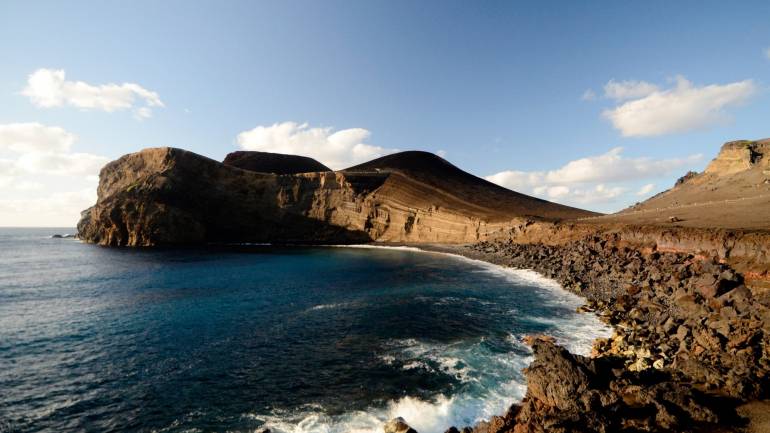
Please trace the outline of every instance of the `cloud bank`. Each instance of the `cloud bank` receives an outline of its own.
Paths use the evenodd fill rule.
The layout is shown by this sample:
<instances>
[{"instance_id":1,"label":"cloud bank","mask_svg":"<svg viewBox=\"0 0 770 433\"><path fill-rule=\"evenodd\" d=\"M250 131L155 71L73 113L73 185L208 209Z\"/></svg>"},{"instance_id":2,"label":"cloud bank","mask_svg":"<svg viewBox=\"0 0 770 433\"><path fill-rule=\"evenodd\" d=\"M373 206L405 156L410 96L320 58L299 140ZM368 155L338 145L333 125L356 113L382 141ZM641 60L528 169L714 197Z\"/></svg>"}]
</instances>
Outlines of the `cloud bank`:
<instances>
[{"instance_id":1,"label":"cloud bank","mask_svg":"<svg viewBox=\"0 0 770 433\"><path fill-rule=\"evenodd\" d=\"M667 159L654 159L645 157L631 158L623 156L623 148L617 147L603 154L574 160L559 168L545 171L523 171L509 170L486 176L487 180L507 188L562 203L579 206L612 202L621 198L631 190L631 185L641 180L660 177L691 166L702 159L702 155L693 155L685 158ZM640 196L651 192L655 185L646 185L640 189Z\"/></svg>"},{"instance_id":2,"label":"cloud bank","mask_svg":"<svg viewBox=\"0 0 770 433\"><path fill-rule=\"evenodd\" d=\"M398 151L395 149L389 149L364 143L371 135L368 130L361 128L352 128L335 131L330 127L311 127L306 123L288 121L267 126L258 126L250 130L242 132L236 138L238 145L245 150L249 150L309 156L323 163L333 169L342 169L381 156Z\"/></svg>"},{"instance_id":3,"label":"cloud bank","mask_svg":"<svg viewBox=\"0 0 770 433\"><path fill-rule=\"evenodd\" d=\"M56 126L48 126L37 123L0 124L0 225L11 226L47 225L72 226L78 221L79 212L96 202L96 181L100 169L108 162L108 158L88 153L72 152L72 147L77 139L76 135Z\"/></svg>"},{"instance_id":4,"label":"cloud bank","mask_svg":"<svg viewBox=\"0 0 770 433\"><path fill-rule=\"evenodd\" d=\"M725 110L744 103L757 93L757 86L751 79L722 85L716 84L698 87L682 76L677 76L673 87L669 89L661 89L654 85L643 81L626 81L618 82L611 80L604 87L606 97L622 103L614 108L606 110L602 113L623 136L632 137L654 136L702 129L729 121L730 117Z\"/></svg>"},{"instance_id":5,"label":"cloud bank","mask_svg":"<svg viewBox=\"0 0 770 433\"><path fill-rule=\"evenodd\" d=\"M654 93L659 91L659 89L656 85L643 81L628 80L624 81L620 81L610 80L604 87L604 93L605 97L619 101L646 97Z\"/></svg>"},{"instance_id":6,"label":"cloud bank","mask_svg":"<svg viewBox=\"0 0 770 433\"><path fill-rule=\"evenodd\" d=\"M139 119L149 118L152 114L152 107L165 107L157 93L134 83L92 85L81 81L67 81L65 70L45 69L38 69L29 76L27 84L21 93L29 98L34 105L43 108L61 107L67 105L86 110L92 109L108 112L130 109L134 109L134 116Z\"/></svg>"}]
</instances>

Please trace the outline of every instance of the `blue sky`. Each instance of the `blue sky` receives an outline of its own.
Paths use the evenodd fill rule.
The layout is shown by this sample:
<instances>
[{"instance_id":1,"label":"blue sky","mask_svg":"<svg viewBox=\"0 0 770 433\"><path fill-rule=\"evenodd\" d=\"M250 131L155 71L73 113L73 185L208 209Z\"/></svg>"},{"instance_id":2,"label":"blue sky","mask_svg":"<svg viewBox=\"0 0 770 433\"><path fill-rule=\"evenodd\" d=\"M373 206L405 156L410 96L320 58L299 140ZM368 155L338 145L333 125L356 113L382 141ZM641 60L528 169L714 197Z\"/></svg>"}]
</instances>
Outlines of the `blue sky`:
<instances>
[{"instance_id":1,"label":"blue sky","mask_svg":"<svg viewBox=\"0 0 770 433\"><path fill-rule=\"evenodd\" d=\"M523 192L594 210L613 212L669 187L686 170L702 170L726 140L770 137L770 108L767 89L770 82L770 2L506 2L394 1L63 2L9 1L0 3L0 205L0 225L74 225L78 210L93 201L99 164L126 153L153 146L178 146L218 159L239 148L304 152L336 167L395 150L420 149L437 152L463 169ZM37 71L40 82L29 81Z\"/></svg>"}]
</instances>

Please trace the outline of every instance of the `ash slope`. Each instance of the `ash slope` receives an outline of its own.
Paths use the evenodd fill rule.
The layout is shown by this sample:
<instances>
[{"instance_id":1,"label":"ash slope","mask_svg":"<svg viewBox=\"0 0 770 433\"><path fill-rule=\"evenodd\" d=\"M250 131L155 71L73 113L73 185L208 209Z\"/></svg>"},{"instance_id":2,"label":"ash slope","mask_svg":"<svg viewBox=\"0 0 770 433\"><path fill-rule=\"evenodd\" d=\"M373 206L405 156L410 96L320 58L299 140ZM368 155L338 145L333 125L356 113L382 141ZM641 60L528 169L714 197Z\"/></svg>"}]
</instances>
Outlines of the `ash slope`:
<instances>
[{"instance_id":1,"label":"ash slope","mask_svg":"<svg viewBox=\"0 0 770 433\"><path fill-rule=\"evenodd\" d=\"M405 152L337 172L326 171L280 174L253 171L222 163L185 150L173 148L152 148L124 156L106 165L101 171L97 204L84 212L78 227L79 237L88 242L116 246L145 246L237 242L306 243L356 243L372 241L465 243L482 240L505 233L515 219L558 220L590 216L594 213L552 203L504 189L462 171L435 155L424 152ZM301 171L308 161L285 156L265 158L257 154L240 154L238 160L259 162L259 170L269 170L265 159L283 164L281 170Z\"/></svg>"},{"instance_id":2,"label":"ash slope","mask_svg":"<svg viewBox=\"0 0 770 433\"><path fill-rule=\"evenodd\" d=\"M397 174L408 178L411 182L421 184L422 188L436 194L425 197L429 202L448 194L457 200L444 203L454 209L463 209L466 213L480 216L493 221L504 220L522 216L554 220L561 219L572 219L578 217L599 214L553 203L510 190L465 172L437 155L428 152L416 151L407 151L389 155L346 169L347 173L374 172L385 172Z\"/></svg>"}]
</instances>

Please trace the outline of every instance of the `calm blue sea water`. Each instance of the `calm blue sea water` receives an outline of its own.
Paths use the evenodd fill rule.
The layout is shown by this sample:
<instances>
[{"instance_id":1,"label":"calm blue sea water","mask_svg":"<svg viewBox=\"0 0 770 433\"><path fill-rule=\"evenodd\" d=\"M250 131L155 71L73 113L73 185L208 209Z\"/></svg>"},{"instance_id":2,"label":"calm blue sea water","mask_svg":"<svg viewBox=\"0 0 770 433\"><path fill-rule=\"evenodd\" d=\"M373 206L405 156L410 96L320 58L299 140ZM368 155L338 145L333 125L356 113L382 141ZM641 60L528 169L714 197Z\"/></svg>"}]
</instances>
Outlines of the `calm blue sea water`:
<instances>
[{"instance_id":1,"label":"calm blue sea water","mask_svg":"<svg viewBox=\"0 0 770 433\"><path fill-rule=\"evenodd\" d=\"M381 431L381 423L392 416L402 416L422 433L441 432L450 425L465 425L501 412L525 391L521 370L531 358L519 339L529 333L551 333L577 351L587 351L593 338L607 331L594 317L573 313L580 301L532 272L507 270L447 255L398 249L249 247L161 250L107 249L68 239L50 239L52 233L67 233L73 229L0 229L0 431L68 431L247 432L266 425L279 432L328 432Z\"/></svg>"}]
</instances>

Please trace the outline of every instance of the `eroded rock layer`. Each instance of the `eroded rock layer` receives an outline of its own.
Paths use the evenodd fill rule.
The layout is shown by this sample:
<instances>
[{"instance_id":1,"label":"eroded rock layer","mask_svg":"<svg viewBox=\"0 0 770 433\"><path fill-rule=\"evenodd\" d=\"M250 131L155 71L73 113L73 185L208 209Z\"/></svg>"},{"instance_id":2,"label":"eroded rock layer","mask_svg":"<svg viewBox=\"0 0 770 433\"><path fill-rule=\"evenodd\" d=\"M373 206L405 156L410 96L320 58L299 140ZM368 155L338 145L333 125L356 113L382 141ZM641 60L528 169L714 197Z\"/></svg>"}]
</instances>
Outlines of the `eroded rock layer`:
<instances>
[{"instance_id":1,"label":"eroded rock layer","mask_svg":"<svg viewBox=\"0 0 770 433\"><path fill-rule=\"evenodd\" d=\"M409 152L394 166L373 166L336 172L326 171L285 174L277 174L241 169L235 165L251 168L249 155L241 153L224 164L184 150L172 148L154 148L127 155L106 165L101 172L97 204L84 212L78 227L79 237L88 242L117 246L145 246L233 242L310 243L346 243L374 241L463 243L483 240L502 232L519 218L572 218L593 213L544 201L501 188L461 171L437 156L423 152ZM443 173L416 173L413 167L428 167L441 164ZM262 164L264 155L254 155L256 159Z\"/></svg>"}]
</instances>

